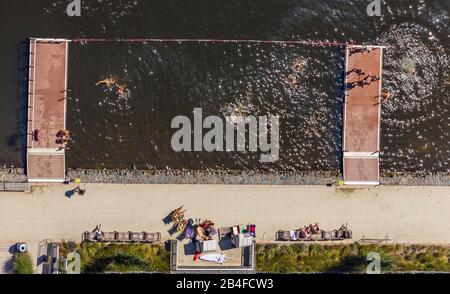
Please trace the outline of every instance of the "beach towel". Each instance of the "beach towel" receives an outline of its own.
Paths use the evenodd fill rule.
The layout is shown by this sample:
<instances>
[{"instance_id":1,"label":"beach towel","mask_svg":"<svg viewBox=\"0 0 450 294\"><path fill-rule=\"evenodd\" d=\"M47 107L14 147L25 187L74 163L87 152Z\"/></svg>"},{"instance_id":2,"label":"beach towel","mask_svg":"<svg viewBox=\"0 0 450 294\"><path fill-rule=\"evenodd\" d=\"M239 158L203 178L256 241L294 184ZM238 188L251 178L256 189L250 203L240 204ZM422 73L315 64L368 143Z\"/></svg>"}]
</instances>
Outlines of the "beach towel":
<instances>
[{"instance_id":1,"label":"beach towel","mask_svg":"<svg viewBox=\"0 0 450 294\"><path fill-rule=\"evenodd\" d=\"M204 261L217 263L219 264L223 264L225 260L225 255L223 254L207 254L200 256L200 258L199 259Z\"/></svg>"},{"instance_id":2,"label":"beach towel","mask_svg":"<svg viewBox=\"0 0 450 294\"><path fill-rule=\"evenodd\" d=\"M291 240L297 241L295 240L297 240L296 231L292 230L290 230L290 236Z\"/></svg>"}]
</instances>

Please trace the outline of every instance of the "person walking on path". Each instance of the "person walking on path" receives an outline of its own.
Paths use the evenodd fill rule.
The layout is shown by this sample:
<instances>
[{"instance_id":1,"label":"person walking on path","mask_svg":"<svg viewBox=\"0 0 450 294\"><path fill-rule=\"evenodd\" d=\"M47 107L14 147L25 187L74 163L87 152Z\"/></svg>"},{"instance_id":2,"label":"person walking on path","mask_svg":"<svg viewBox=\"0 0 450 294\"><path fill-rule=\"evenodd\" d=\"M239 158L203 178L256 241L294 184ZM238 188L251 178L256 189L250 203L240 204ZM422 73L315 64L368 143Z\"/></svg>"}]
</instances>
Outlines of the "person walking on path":
<instances>
[{"instance_id":1,"label":"person walking on path","mask_svg":"<svg viewBox=\"0 0 450 294\"><path fill-rule=\"evenodd\" d=\"M77 194L82 196L83 195L85 194L86 190L81 188L82 187L78 186L73 190L72 189L73 194Z\"/></svg>"}]
</instances>

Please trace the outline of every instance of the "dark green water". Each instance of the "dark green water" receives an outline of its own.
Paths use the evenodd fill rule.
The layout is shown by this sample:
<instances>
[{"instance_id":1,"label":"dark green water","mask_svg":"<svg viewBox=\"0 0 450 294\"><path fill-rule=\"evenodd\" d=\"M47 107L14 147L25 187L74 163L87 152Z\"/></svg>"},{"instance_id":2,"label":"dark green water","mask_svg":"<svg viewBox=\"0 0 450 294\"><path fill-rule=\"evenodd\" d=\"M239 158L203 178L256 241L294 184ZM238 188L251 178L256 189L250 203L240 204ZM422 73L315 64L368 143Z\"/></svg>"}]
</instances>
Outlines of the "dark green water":
<instances>
[{"instance_id":1,"label":"dark green water","mask_svg":"<svg viewBox=\"0 0 450 294\"><path fill-rule=\"evenodd\" d=\"M187 169L308 170L337 170L341 167L342 92L343 59L341 48L304 45L155 43L72 43L70 49L69 88L73 91L68 106L68 126L75 134L75 142L67 153L67 167L127 167ZM383 17L367 17L365 0L345 1L336 0L310 1L305 0L197 1L83 1L82 17L69 18L64 12L68 1L46 1L2 0L0 4L0 57L2 90L0 94L0 162L23 166L26 101L26 41L27 37L104 38L195 38L332 41L387 45L384 62L384 85L394 96L382 106L381 166L384 171L450 170L449 10L450 1L385 1L382 7ZM280 160L272 164L261 164L257 153L176 153L171 150L170 139L173 132L169 123L175 115L190 115L194 107L202 107L206 114L226 115L237 105L250 115L278 114L281 120L280 133L281 145ZM128 88L128 94L121 98L114 90L95 86L95 82L110 76L118 77ZM292 68L292 63L299 59L305 66L300 72ZM298 80L298 86L293 86L285 81L291 76ZM410 74L414 68L418 75Z\"/></svg>"}]
</instances>

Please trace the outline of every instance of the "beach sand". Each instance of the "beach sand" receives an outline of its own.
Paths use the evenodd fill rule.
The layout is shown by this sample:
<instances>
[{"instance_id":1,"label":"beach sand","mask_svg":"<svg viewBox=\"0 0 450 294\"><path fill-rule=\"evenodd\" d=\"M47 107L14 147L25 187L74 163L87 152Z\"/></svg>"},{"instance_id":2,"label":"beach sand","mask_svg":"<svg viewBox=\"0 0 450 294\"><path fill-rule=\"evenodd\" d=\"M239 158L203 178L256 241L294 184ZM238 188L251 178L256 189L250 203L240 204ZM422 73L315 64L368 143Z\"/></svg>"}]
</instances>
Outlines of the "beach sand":
<instances>
[{"instance_id":1,"label":"beach sand","mask_svg":"<svg viewBox=\"0 0 450 294\"><path fill-rule=\"evenodd\" d=\"M75 187L70 185L46 187L35 187L30 194L18 193L0 193L0 224L1 240L9 242L26 241L39 241L44 239L80 241L82 233L87 230L93 230L97 224L102 224L103 231L134 231L161 232L163 240L174 238L168 232L172 226L164 224L163 220L170 211L181 205L185 205L187 218L207 218L216 223L216 227L253 223L257 226L257 240L266 242L274 241L276 231L280 229L288 230L312 223L318 222L321 228L327 230L336 229L346 222L353 231L354 240L359 240L364 236L368 238L384 238L387 234L393 242L416 243L450 243L450 187L406 187L384 186L357 189L316 186L252 186L208 185L130 185L108 184L87 184L82 186L87 190L86 195L69 198L64 194Z\"/></svg>"}]
</instances>

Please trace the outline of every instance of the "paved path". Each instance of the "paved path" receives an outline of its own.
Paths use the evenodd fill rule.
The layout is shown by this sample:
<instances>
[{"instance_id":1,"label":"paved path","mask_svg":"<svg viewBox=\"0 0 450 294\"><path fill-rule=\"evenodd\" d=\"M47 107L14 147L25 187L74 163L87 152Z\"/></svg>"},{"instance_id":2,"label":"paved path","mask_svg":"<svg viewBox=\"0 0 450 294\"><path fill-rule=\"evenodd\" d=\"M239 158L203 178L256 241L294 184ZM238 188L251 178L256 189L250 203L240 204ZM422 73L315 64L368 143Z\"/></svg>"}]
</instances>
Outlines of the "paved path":
<instances>
[{"instance_id":1,"label":"paved path","mask_svg":"<svg viewBox=\"0 0 450 294\"><path fill-rule=\"evenodd\" d=\"M213 220L217 226L226 226L238 224L256 223L259 241L273 241L277 229L288 229L318 221L323 229L334 229L347 222L353 231L355 241L364 236L368 238L383 238L387 235L396 242L419 243L450 243L450 187L391 187L385 186L360 189L338 189L319 186L236 186L204 185L100 185L84 185L87 190L86 195L68 199L64 193L73 186L58 186L47 188L39 188L30 194L0 193L0 237L2 242L39 241L46 239L79 241L84 230L92 230L99 223L104 230L130 231L161 231L164 240L170 237L168 233L169 227L161 221L174 208L184 204L187 209L187 216L194 218L207 218Z\"/></svg>"},{"instance_id":2,"label":"paved path","mask_svg":"<svg viewBox=\"0 0 450 294\"><path fill-rule=\"evenodd\" d=\"M10 251L10 244L4 242L0 242L0 273L4 274L5 273L12 273L12 255Z\"/></svg>"}]
</instances>

